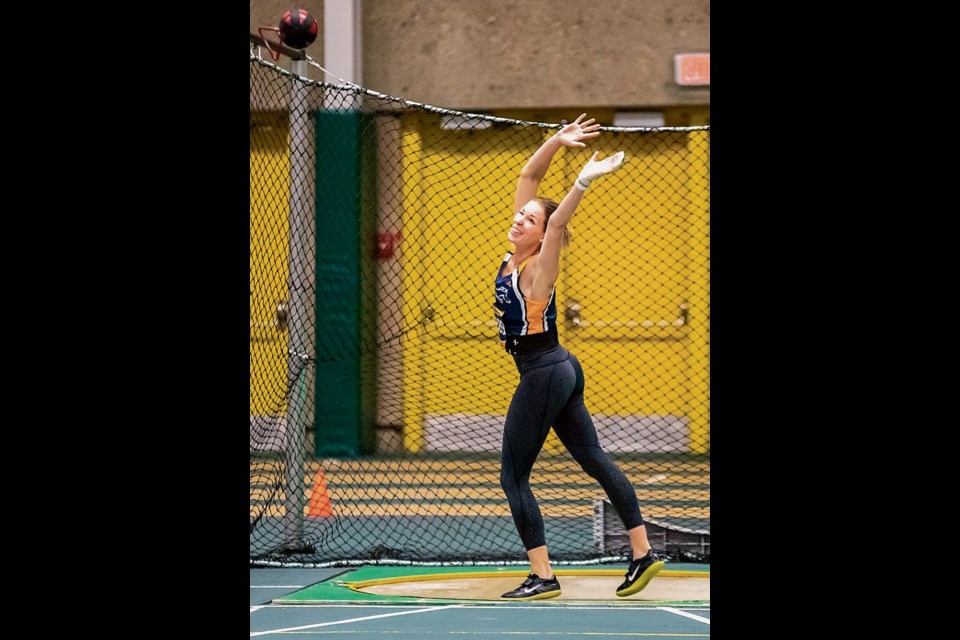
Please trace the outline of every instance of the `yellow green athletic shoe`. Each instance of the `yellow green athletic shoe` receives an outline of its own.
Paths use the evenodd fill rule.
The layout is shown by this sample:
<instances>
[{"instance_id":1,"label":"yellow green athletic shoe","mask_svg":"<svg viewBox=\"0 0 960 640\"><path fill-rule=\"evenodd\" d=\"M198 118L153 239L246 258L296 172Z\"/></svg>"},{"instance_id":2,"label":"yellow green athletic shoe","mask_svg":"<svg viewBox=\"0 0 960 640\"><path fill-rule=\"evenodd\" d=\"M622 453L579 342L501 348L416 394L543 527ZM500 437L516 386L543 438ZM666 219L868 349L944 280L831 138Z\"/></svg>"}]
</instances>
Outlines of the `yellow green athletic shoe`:
<instances>
[{"instance_id":1,"label":"yellow green athletic shoe","mask_svg":"<svg viewBox=\"0 0 960 640\"><path fill-rule=\"evenodd\" d=\"M555 575L552 579L546 580L542 579L536 573L530 573L525 581L516 589L501 595L502 599L526 601L544 599L556 597L561 595L561 591L559 583Z\"/></svg>"},{"instance_id":2,"label":"yellow green athletic shoe","mask_svg":"<svg viewBox=\"0 0 960 640\"><path fill-rule=\"evenodd\" d=\"M632 595L644 589L655 575L661 571L665 564L651 549L646 555L631 562L625 575L625 580L621 586L616 590L616 595L620 597L624 597Z\"/></svg>"}]
</instances>

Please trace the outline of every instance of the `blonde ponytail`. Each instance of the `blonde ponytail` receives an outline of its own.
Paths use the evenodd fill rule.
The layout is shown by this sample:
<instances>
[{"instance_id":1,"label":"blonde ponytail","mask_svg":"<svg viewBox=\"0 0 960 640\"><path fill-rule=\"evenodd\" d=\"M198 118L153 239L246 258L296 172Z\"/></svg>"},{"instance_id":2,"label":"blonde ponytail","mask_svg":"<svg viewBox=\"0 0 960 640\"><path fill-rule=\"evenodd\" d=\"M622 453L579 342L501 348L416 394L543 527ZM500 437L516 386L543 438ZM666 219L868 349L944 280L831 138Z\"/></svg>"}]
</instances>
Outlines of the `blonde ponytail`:
<instances>
[{"instance_id":1,"label":"blonde ponytail","mask_svg":"<svg viewBox=\"0 0 960 640\"><path fill-rule=\"evenodd\" d=\"M551 199L543 197L537 197L535 201L542 206L545 212L544 230L545 229L550 217L560 204ZM569 223L564 228L561 243L563 248L569 247L568 246L572 240L573 232L572 228Z\"/></svg>"}]
</instances>

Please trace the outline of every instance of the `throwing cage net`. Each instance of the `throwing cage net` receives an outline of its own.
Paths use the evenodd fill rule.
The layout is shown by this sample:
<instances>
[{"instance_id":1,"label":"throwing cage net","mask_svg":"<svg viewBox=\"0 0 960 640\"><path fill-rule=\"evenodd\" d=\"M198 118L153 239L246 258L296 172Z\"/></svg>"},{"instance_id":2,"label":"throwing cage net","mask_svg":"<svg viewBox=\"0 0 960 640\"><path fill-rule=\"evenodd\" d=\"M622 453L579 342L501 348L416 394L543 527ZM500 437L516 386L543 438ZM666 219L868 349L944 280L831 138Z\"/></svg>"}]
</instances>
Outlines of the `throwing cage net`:
<instances>
[{"instance_id":1,"label":"throwing cage net","mask_svg":"<svg viewBox=\"0 0 960 640\"><path fill-rule=\"evenodd\" d=\"M364 562L522 562L526 557L499 483L502 424L518 378L513 360L500 346L493 309L494 280L506 250L516 183L521 168L542 142L562 126L458 112L410 102L351 85L316 82L275 65L251 49L250 66L250 552L251 564L344 564ZM556 291L560 343L579 358L586 376L585 400L604 448L633 482L654 548L673 557L709 557L709 127L606 128L584 149L561 148L541 184L540 194L560 201L591 154L626 151L626 165L591 187L572 220L573 240L562 256ZM616 561L629 554L629 542L600 485L579 468L552 431L529 478L543 514L551 557L562 563Z\"/></svg>"}]
</instances>

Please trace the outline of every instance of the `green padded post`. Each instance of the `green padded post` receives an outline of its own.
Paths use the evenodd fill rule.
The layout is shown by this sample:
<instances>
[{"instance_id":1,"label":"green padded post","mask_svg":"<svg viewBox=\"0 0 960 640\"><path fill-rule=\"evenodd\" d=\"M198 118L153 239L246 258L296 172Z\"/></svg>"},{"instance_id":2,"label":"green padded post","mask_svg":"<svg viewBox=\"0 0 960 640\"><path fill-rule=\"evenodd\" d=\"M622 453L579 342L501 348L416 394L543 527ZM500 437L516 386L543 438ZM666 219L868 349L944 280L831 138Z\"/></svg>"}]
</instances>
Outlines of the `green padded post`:
<instances>
[{"instance_id":1,"label":"green padded post","mask_svg":"<svg viewBox=\"0 0 960 640\"><path fill-rule=\"evenodd\" d=\"M376 130L373 116L355 111L322 111L316 113L316 304L315 453L317 457L352 457L373 452L376 441L376 268L374 251L376 230Z\"/></svg>"}]
</instances>

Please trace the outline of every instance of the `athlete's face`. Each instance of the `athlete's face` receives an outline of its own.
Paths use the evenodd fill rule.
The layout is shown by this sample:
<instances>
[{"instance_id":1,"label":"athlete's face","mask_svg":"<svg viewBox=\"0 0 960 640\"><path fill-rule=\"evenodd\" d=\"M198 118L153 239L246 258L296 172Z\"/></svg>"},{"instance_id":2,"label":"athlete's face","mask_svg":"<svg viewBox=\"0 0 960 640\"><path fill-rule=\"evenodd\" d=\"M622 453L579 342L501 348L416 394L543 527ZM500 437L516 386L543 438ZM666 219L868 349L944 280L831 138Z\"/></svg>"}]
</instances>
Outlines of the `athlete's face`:
<instances>
[{"instance_id":1,"label":"athlete's face","mask_svg":"<svg viewBox=\"0 0 960 640\"><path fill-rule=\"evenodd\" d=\"M544 228L545 210L538 202L532 200L527 203L515 214L513 223L508 234L508 240L517 246L518 251L524 248L536 248L544 238Z\"/></svg>"}]
</instances>

